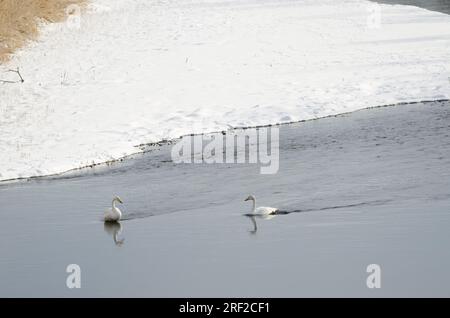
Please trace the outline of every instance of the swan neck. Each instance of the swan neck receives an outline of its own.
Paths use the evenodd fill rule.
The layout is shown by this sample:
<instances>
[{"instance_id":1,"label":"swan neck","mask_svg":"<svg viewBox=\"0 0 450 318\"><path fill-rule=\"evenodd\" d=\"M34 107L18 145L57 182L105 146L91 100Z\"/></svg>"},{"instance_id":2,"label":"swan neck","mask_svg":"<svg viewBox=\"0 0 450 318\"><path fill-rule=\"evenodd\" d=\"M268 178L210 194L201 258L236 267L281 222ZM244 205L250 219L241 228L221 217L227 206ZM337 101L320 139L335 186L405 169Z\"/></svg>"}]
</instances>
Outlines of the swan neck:
<instances>
[{"instance_id":1,"label":"swan neck","mask_svg":"<svg viewBox=\"0 0 450 318\"><path fill-rule=\"evenodd\" d=\"M116 199L113 199L112 202L112 206L115 210L116 206Z\"/></svg>"},{"instance_id":2,"label":"swan neck","mask_svg":"<svg viewBox=\"0 0 450 318\"><path fill-rule=\"evenodd\" d=\"M255 212L256 208L256 199L253 198L252 201L253 202L252 211Z\"/></svg>"}]
</instances>

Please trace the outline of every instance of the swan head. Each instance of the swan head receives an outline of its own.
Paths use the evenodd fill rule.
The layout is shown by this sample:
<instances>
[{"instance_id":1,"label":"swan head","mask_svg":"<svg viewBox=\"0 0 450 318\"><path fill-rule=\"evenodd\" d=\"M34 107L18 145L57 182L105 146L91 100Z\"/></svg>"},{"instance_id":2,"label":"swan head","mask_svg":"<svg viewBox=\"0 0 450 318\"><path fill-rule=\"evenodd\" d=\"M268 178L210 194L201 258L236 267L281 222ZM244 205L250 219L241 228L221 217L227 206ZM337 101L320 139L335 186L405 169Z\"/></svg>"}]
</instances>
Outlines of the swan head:
<instances>
[{"instance_id":1,"label":"swan head","mask_svg":"<svg viewBox=\"0 0 450 318\"><path fill-rule=\"evenodd\" d=\"M253 195L249 195L244 201L249 201L250 200L255 201L255 197Z\"/></svg>"},{"instance_id":2,"label":"swan head","mask_svg":"<svg viewBox=\"0 0 450 318\"><path fill-rule=\"evenodd\" d=\"M119 198L121 197L115 196L113 200L114 201L116 201L122 204L123 204L123 201Z\"/></svg>"}]
</instances>

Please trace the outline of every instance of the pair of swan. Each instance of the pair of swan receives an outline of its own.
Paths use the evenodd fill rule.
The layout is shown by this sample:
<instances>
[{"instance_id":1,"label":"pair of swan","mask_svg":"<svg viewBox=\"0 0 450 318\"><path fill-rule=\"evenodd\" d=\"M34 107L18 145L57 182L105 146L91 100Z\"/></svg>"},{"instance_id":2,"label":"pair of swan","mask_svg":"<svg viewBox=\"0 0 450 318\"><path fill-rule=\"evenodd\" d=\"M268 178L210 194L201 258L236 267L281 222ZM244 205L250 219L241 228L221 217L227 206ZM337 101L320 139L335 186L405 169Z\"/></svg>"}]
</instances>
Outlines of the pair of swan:
<instances>
[{"instance_id":1,"label":"pair of swan","mask_svg":"<svg viewBox=\"0 0 450 318\"><path fill-rule=\"evenodd\" d=\"M116 205L117 202L123 204L123 201L117 196L115 196L112 201L112 207L108 211L104 213L103 220L106 222L117 222L121 220L122 214L120 210ZM253 201L252 210L249 215L258 216L265 216L272 215L279 211L277 208L267 207L256 207L256 199L254 195L250 195L243 201Z\"/></svg>"}]
</instances>

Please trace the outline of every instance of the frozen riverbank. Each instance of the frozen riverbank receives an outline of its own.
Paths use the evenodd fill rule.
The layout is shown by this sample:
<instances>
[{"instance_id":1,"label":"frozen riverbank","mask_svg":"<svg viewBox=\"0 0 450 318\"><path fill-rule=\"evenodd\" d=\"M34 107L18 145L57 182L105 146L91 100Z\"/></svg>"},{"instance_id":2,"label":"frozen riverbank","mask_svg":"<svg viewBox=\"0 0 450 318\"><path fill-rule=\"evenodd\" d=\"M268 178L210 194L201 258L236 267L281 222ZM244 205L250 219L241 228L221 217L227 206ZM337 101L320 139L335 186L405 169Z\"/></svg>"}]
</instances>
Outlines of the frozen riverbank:
<instances>
[{"instance_id":1,"label":"frozen riverbank","mask_svg":"<svg viewBox=\"0 0 450 318\"><path fill-rule=\"evenodd\" d=\"M373 10L373 3L361 0L319 1L144 1L127 0L111 1L95 0L91 12L82 16L79 30L72 24L54 25L47 27L42 38L20 53L6 68L20 67L25 84L0 84L0 180L51 174L122 157L140 151L137 144L177 137L186 133L224 130L230 126L247 126L310 119L373 106L400 102L441 99L450 97L448 78L450 71L450 16L414 7L382 5L379 12Z\"/></svg>"},{"instance_id":2,"label":"frozen riverbank","mask_svg":"<svg viewBox=\"0 0 450 318\"><path fill-rule=\"evenodd\" d=\"M0 186L2 217L0 231L7 240L0 247L0 296L169 296L173 297L364 296L450 296L450 256L447 245L450 222L450 102L442 102L365 110L346 115L280 127L280 169L276 175L260 175L258 165L173 164L170 160L170 147L144 154L110 167L98 167L55 178L46 178ZM257 232L250 219L242 215L251 208L243 199L250 193L256 194L260 204L278 207L286 211L309 211L278 216L269 220L257 220ZM122 233L118 227L105 228L99 217L114 194L119 194L124 201L123 211L128 220L122 222ZM366 266L374 262L382 267L382 289L370 291L366 286ZM82 272L82 289L67 290L65 267L73 263L80 265ZM115 245L124 239L122 246Z\"/></svg>"}]
</instances>

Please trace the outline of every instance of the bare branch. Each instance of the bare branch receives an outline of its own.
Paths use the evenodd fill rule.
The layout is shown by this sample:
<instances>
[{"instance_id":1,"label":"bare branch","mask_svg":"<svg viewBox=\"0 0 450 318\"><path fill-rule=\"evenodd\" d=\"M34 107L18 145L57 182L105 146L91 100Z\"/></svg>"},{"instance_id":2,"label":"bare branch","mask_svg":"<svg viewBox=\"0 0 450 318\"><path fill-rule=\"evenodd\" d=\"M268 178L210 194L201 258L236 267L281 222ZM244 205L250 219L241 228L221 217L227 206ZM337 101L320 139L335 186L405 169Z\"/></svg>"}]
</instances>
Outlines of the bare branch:
<instances>
[{"instance_id":1,"label":"bare branch","mask_svg":"<svg viewBox=\"0 0 450 318\"><path fill-rule=\"evenodd\" d=\"M7 72L11 72L16 73L19 77L20 79L16 81L6 80L1 80L0 78L0 83L12 83L10 84L17 83L23 83L24 81L24 80L20 72L19 68L18 66L16 70L12 70L12 69L7 70Z\"/></svg>"}]
</instances>

